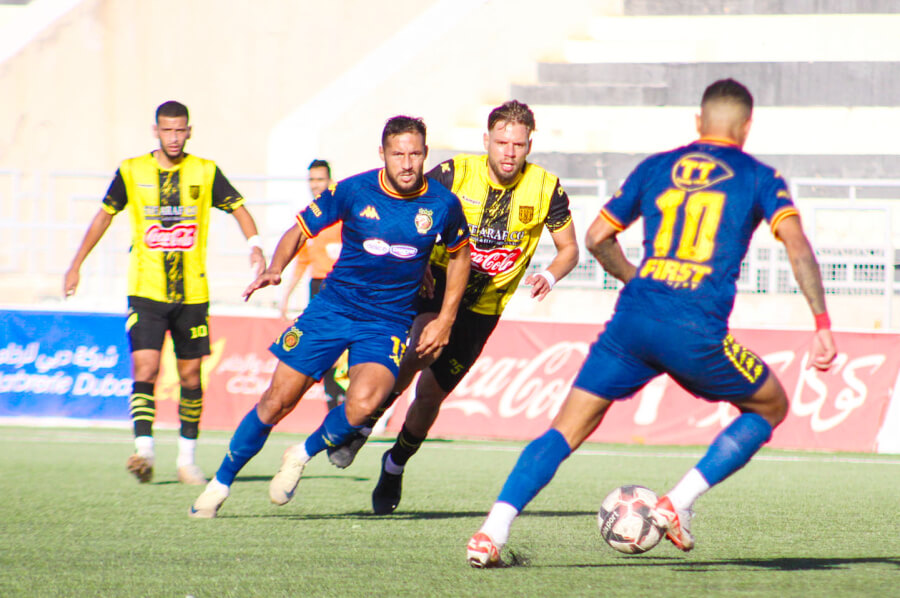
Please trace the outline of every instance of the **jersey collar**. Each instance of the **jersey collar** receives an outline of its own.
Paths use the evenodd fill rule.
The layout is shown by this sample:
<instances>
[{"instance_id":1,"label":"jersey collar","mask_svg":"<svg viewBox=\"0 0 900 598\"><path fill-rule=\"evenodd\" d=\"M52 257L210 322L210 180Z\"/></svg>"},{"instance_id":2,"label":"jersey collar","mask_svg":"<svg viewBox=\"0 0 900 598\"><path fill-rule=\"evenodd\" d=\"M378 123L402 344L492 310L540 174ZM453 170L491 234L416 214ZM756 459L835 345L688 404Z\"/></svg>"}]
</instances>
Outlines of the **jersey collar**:
<instances>
[{"instance_id":1,"label":"jersey collar","mask_svg":"<svg viewBox=\"0 0 900 598\"><path fill-rule=\"evenodd\" d=\"M711 137L702 137L693 143L705 143L709 144L716 145L739 148L739 145L734 141L730 139L725 138Z\"/></svg>"},{"instance_id":2,"label":"jersey collar","mask_svg":"<svg viewBox=\"0 0 900 598\"><path fill-rule=\"evenodd\" d=\"M378 177L380 188L386 194L392 197L400 199L411 199L425 194L428 189L428 182L427 177L423 177L423 185L417 190L407 194L400 194L388 188L385 181L385 175L384 168L379 170Z\"/></svg>"}]
</instances>

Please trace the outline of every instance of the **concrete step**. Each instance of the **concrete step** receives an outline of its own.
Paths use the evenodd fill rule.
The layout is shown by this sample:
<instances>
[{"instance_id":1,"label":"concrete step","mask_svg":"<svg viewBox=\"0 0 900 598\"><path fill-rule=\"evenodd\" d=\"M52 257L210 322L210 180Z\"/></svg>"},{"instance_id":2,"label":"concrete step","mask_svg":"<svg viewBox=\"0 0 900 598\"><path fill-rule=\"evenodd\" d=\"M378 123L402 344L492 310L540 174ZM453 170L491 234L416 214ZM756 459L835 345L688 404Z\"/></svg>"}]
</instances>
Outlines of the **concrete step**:
<instances>
[{"instance_id":1,"label":"concrete step","mask_svg":"<svg viewBox=\"0 0 900 598\"><path fill-rule=\"evenodd\" d=\"M900 12L900 4L895 0L625 0L623 8L626 15L707 15L728 14L732 15L751 14L817 14L896 13Z\"/></svg>"},{"instance_id":2,"label":"concrete step","mask_svg":"<svg viewBox=\"0 0 900 598\"><path fill-rule=\"evenodd\" d=\"M566 106L533 104L537 126L534 136L534 151L573 153L609 152L647 154L682 145L696 138L695 119L698 110L696 106L637 107L627 106ZM763 107L754 110L754 123L746 148L750 153L783 155L900 155L900 146L895 137L884 132L900 130L900 109L884 107ZM485 125L429 130L429 142L432 147L455 148L483 152L482 138ZM485 122L491 107L483 105L475 122Z\"/></svg>"},{"instance_id":3,"label":"concrete step","mask_svg":"<svg viewBox=\"0 0 900 598\"><path fill-rule=\"evenodd\" d=\"M528 103L582 105L696 105L704 87L716 79L731 77L743 82L751 89L757 106L896 106L900 100L900 62L858 62L725 62L637 64L599 63L588 64L542 63L538 65L539 85L512 85L512 95Z\"/></svg>"},{"instance_id":4,"label":"concrete step","mask_svg":"<svg viewBox=\"0 0 900 598\"><path fill-rule=\"evenodd\" d=\"M827 14L820 15L682 16L644 16L598 17L592 20L589 26L590 39L566 41L563 51L563 62L575 63L752 62L848 61L900 61L900 44L896 44L896 33L900 28L900 14Z\"/></svg>"}]
</instances>

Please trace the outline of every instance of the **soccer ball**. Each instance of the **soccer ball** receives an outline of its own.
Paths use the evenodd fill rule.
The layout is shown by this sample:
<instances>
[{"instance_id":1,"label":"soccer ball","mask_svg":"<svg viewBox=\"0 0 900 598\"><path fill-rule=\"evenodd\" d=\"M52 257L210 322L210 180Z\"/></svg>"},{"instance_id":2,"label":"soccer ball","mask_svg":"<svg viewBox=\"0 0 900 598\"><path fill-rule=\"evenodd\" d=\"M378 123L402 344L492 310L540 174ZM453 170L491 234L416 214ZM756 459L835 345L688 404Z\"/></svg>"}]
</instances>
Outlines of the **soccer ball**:
<instances>
[{"instance_id":1,"label":"soccer ball","mask_svg":"<svg viewBox=\"0 0 900 598\"><path fill-rule=\"evenodd\" d=\"M658 544L664 535L664 530L657 525L651 513L657 502L657 496L651 489L638 485L627 485L615 489L603 500L598 515L598 523L602 537L613 549L626 554L637 554L647 552Z\"/></svg>"}]
</instances>

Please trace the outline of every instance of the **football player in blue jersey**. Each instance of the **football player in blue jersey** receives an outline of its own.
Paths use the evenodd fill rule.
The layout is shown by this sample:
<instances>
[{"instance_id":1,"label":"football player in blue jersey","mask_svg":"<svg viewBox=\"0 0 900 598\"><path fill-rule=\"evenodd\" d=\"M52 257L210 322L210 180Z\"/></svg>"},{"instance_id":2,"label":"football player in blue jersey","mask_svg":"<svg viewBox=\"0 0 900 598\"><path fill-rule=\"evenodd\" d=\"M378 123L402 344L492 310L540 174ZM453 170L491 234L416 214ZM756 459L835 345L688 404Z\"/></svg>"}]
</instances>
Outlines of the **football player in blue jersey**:
<instances>
[{"instance_id":1,"label":"football player in blue jersey","mask_svg":"<svg viewBox=\"0 0 900 598\"><path fill-rule=\"evenodd\" d=\"M258 403L242 420L232 438L226 455L216 474L188 511L192 517L213 518L226 499L237 472L262 448L273 426L293 410L306 391L328 371L345 349L349 350L349 384L345 402L329 411L320 427L303 442L288 448L268 490L272 502L281 506L291 500L307 461L330 446L337 446L357 430L392 390L414 315L413 301L419 289L433 246L439 237L451 252L447 289L438 318L424 330L414 350L428 356L446 345L468 278L470 259L467 223L458 198L442 186L429 183L423 174L427 151L425 126L423 120L399 115L386 121L379 153L385 167L350 177L329 188L297 215L297 222L281 238L268 268L244 291L247 299L258 289L280 283L282 271L303 243L337 221L343 221L341 253L333 269L305 311L269 348L279 359L270 384Z\"/></svg>"},{"instance_id":2,"label":"football player in blue jersey","mask_svg":"<svg viewBox=\"0 0 900 598\"><path fill-rule=\"evenodd\" d=\"M586 234L586 246L606 270L624 282L613 316L592 347L564 404L548 431L525 447L482 527L467 545L467 562L477 568L501 566L500 550L508 541L511 524L522 510L552 478L560 465L599 425L611 404L633 395L655 377L665 372L691 393L708 401L730 401L741 414L713 440L704 457L657 503L652 515L674 545L687 552L695 545L690 529L693 503L699 496L744 466L767 440L787 414L788 400L781 383L765 363L727 333L741 263L756 227L766 218L775 237L784 243L796 280L817 322L808 357L809 365L826 371L836 354L819 268L783 178L773 169L741 151L751 126L752 96L742 84L728 78L711 84L705 91L696 123L700 139L683 147L649 157L639 164L601 211ZM642 216L644 231L644 258L638 267L627 261L615 235Z\"/></svg>"}]
</instances>

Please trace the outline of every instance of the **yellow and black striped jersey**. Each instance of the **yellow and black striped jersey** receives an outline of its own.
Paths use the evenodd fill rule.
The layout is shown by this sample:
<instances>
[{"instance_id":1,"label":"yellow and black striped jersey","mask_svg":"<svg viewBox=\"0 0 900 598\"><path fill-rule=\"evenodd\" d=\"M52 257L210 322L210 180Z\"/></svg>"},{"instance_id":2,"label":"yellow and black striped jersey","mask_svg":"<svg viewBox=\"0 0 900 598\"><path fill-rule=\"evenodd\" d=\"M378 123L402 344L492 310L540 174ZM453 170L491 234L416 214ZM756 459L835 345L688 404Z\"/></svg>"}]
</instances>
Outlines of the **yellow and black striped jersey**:
<instances>
[{"instance_id":1,"label":"yellow and black striped jersey","mask_svg":"<svg viewBox=\"0 0 900 598\"><path fill-rule=\"evenodd\" d=\"M501 314L521 280L536 249L545 225L553 233L571 225L572 220L568 198L557 177L536 165L527 163L517 179L508 186L499 185L490 180L486 155L459 155L438 165L428 172L428 176L444 185L459 197L470 228L472 269L461 306L480 314L497 315ZM431 262L445 269L449 259L444 246L436 246Z\"/></svg>"},{"instance_id":2,"label":"yellow and black striped jersey","mask_svg":"<svg viewBox=\"0 0 900 598\"><path fill-rule=\"evenodd\" d=\"M127 208L132 223L132 243L129 266L128 295L162 302L195 304L208 302L209 296L206 274L206 257L208 229L211 206L229 213L243 204L244 200L212 161L188 155L174 168L162 169L152 152L122 161L103 201L103 209L113 215Z\"/></svg>"}]
</instances>

